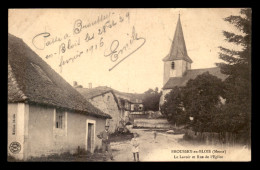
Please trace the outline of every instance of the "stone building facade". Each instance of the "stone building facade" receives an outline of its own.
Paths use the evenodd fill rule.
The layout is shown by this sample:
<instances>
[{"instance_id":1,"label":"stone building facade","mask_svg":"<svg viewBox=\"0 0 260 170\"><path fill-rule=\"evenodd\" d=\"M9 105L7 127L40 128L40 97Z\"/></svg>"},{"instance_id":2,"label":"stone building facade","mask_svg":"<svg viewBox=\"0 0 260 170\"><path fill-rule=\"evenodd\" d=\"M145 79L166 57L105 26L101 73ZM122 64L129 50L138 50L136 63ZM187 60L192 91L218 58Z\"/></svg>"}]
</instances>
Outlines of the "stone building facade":
<instances>
[{"instance_id":1,"label":"stone building facade","mask_svg":"<svg viewBox=\"0 0 260 170\"><path fill-rule=\"evenodd\" d=\"M110 126L110 128L109 128L111 132L114 132L119 129L118 128L122 127L121 122L124 118L124 114L122 112L117 98L112 90L103 89L98 87L96 88L86 88L78 87L77 85L76 89L79 93L83 95L88 101L96 107L98 108L105 113L109 114L112 118L113 119L107 119L107 120L106 124Z\"/></svg>"}]
</instances>

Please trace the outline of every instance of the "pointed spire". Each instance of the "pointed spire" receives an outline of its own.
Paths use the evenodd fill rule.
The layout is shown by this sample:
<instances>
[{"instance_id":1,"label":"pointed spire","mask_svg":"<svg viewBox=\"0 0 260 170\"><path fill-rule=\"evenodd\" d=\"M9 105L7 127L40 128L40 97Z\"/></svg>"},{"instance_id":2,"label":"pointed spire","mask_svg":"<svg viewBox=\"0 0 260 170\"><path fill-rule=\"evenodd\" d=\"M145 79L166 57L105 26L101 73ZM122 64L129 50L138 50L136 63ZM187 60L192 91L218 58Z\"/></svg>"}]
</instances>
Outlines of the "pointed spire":
<instances>
[{"instance_id":1,"label":"pointed spire","mask_svg":"<svg viewBox=\"0 0 260 170\"><path fill-rule=\"evenodd\" d=\"M171 47L170 52L163 60L164 61L171 61L175 60L182 59L188 62L192 63L192 61L189 57L187 53L186 45L185 42L182 28L180 18L180 13L179 11L179 16L175 32Z\"/></svg>"}]
</instances>

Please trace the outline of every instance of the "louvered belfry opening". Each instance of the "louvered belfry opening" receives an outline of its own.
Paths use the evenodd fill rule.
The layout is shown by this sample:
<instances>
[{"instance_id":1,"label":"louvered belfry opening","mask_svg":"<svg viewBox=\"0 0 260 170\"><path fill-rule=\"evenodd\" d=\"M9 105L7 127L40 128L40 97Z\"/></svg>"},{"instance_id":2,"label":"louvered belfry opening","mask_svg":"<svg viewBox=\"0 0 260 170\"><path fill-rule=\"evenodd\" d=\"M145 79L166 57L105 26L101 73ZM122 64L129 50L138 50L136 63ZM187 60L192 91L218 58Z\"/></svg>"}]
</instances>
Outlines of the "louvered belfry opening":
<instances>
[{"instance_id":1,"label":"louvered belfry opening","mask_svg":"<svg viewBox=\"0 0 260 170\"><path fill-rule=\"evenodd\" d=\"M175 67L175 63L173 61L171 64L171 68L174 69Z\"/></svg>"}]
</instances>

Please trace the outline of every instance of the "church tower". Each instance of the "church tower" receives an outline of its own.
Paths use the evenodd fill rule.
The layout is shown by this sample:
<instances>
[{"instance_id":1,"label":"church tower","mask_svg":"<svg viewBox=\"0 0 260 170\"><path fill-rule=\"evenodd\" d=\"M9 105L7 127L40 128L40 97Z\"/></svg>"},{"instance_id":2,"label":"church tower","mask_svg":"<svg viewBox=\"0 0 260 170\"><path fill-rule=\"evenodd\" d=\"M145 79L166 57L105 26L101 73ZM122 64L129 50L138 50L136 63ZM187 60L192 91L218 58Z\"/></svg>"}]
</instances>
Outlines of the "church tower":
<instances>
[{"instance_id":1,"label":"church tower","mask_svg":"<svg viewBox=\"0 0 260 170\"><path fill-rule=\"evenodd\" d=\"M193 62L188 55L185 43L183 32L180 19L180 13L179 16L175 32L174 37L169 54L163 59L164 63L164 67L163 86L164 86L171 77L182 77L186 71L187 70L191 69L191 63Z\"/></svg>"}]
</instances>

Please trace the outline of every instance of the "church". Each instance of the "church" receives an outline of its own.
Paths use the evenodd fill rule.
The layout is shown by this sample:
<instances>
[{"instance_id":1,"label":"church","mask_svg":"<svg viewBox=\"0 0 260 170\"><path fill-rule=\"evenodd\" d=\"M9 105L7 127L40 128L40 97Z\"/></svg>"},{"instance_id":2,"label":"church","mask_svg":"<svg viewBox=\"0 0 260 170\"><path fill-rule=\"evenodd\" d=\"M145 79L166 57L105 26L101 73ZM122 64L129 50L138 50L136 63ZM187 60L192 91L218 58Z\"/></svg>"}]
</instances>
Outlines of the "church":
<instances>
[{"instance_id":1,"label":"church","mask_svg":"<svg viewBox=\"0 0 260 170\"><path fill-rule=\"evenodd\" d=\"M198 75L208 72L212 75L213 75L223 80L227 78L227 75L221 73L219 67L208 68L200 69L191 69L191 65L193 62L191 58L188 55L187 51L183 32L180 17L180 13L179 16L174 36L170 50L169 54L165 57L163 59L164 65L163 82L162 95L160 99L160 105L164 104L165 99L165 95L169 93L173 88L177 86L182 87L180 86L185 86L187 82L191 79L195 79Z\"/></svg>"}]
</instances>

